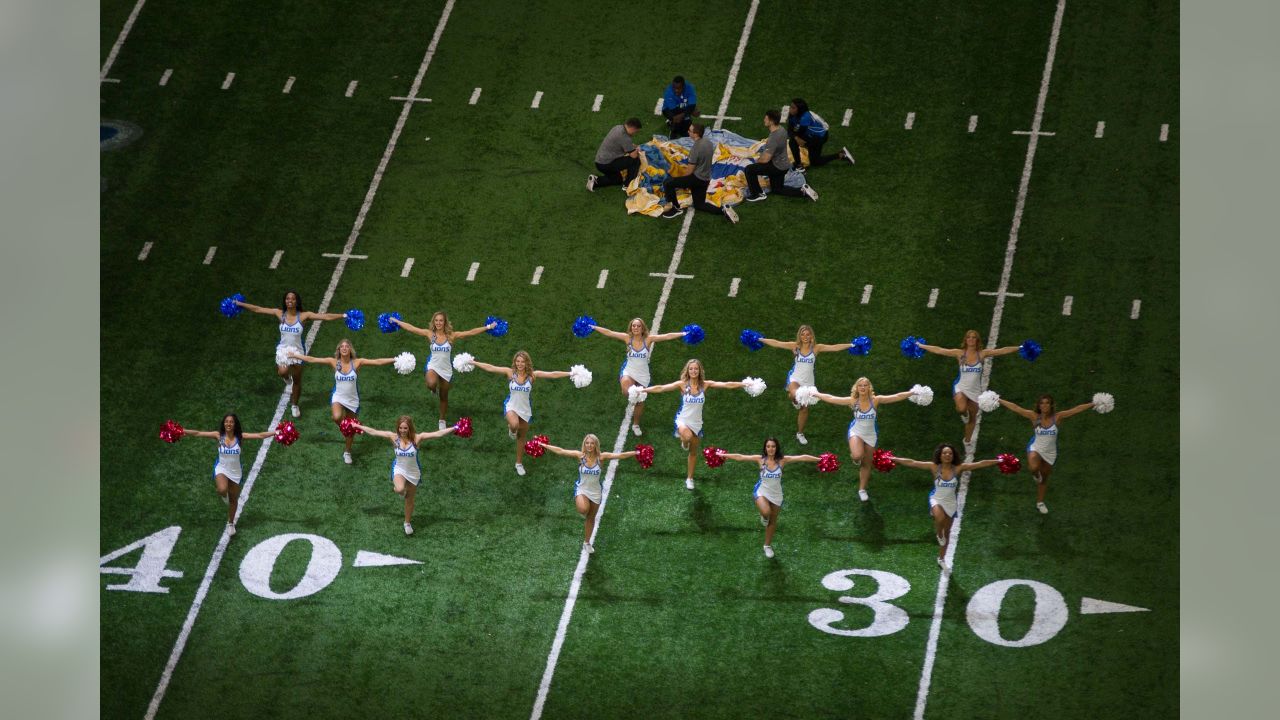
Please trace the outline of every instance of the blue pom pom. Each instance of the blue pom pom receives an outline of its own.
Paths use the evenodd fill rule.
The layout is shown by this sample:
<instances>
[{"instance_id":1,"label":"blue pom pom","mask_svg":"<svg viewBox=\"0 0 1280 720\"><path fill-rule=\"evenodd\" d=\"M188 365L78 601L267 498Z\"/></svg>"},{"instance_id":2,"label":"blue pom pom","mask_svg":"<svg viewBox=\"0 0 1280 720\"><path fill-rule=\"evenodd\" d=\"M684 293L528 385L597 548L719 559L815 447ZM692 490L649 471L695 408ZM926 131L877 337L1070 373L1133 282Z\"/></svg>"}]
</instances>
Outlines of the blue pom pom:
<instances>
[{"instance_id":1,"label":"blue pom pom","mask_svg":"<svg viewBox=\"0 0 1280 720\"><path fill-rule=\"evenodd\" d=\"M237 305L236 301L244 302L244 295L237 293L229 297L223 299L220 303L220 310L225 317L232 318L236 317L243 312L243 308Z\"/></svg>"},{"instance_id":2,"label":"blue pom pom","mask_svg":"<svg viewBox=\"0 0 1280 720\"><path fill-rule=\"evenodd\" d=\"M924 337L909 336L901 341L900 347L902 354L906 357L912 359L918 359L924 355L924 350L917 346L923 344L927 342Z\"/></svg>"},{"instance_id":3,"label":"blue pom pom","mask_svg":"<svg viewBox=\"0 0 1280 720\"><path fill-rule=\"evenodd\" d=\"M1042 351L1040 344L1033 340L1027 339L1019 348L1019 354L1028 361L1035 361Z\"/></svg>"},{"instance_id":4,"label":"blue pom pom","mask_svg":"<svg viewBox=\"0 0 1280 720\"><path fill-rule=\"evenodd\" d=\"M382 313L378 317L378 325L381 332L386 333L394 332L399 329L399 325L393 322L391 318L401 319L399 312Z\"/></svg>"},{"instance_id":5,"label":"blue pom pom","mask_svg":"<svg viewBox=\"0 0 1280 720\"><path fill-rule=\"evenodd\" d=\"M353 331L360 331L363 327L365 323L364 313L358 309L351 309L345 313L345 319L347 327Z\"/></svg>"},{"instance_id":6,"label":"blue pom pom","mask_svg":"<svg viewBox=\"0 0 1280 720\"><path fill-rule=\"evenodd\" d=\"M696 345L702 342L705 338L705 332L698 324L688 324L682 328L683 332L683 341L689 345Z\"/></svg>"},{"instance_id":7,"label":"blue pom pom","mask_svg":"<svg viewBox=\"0 0 1280 720\"><path fill-rule=\"evenodd\" d=\"M582 315L575 320L572 327L572 331L574 335L580 338L584 338L594 332L593 326L597 325L596 321L590 315Z\"/></svg>"},{"instance_id":8,"label":"blue pom pom","mask_svg":"<svg viewBox=\"0 0 1280 720\"><path fill-rule=\"evenodd\" d=\"M489 335L496 337L503 337L508 331L508 322L497 316L490 315L486 317L485 325L494 324L494 327L486 331Z\"/></svg>"},{"instance_id":9,"label":"blue pom pom","mask_svg":"<svg viewBox=\"0 0 1280 720\"><path fill-rule=\"evenodd\" d=\"M764 345L761 341L762 333L749 329L745 329L741 332L740 339L741 343L749 349L753 351L761 349Z\"/></svg>"},{"instance_id":10,"label":"blue pom pom","mask_svg":"<svg viewBox=\"0 0 1280 720\"><path fill-rule=\"evenodd\" d=\"M871 349L872 343L871 339L865 335L856 337L851 342L851 346L848 351L851 355L862 356L868 355Z\"/></svg>"}]
</instances>

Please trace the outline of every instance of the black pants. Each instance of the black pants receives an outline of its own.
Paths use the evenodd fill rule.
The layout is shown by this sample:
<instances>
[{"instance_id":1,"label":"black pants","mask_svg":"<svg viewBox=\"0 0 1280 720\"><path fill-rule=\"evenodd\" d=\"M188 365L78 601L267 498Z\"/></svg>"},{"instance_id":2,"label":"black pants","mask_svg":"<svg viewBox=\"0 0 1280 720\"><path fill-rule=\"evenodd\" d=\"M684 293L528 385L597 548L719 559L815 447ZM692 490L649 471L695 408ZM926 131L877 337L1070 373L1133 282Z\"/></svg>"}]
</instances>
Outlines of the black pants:
<instances>
[{"instance_id":1,"label":"black pants","mask_svg":"<svg viewBox=\"0 0 1280 720\"><path fill-rule=\"evenodd\" d=\"M670 139L676 139L687 136L689 128L692 123L693 113L696 109L696 106L691 106L681 109L663 110L663 114L670 128ZM678 121L675 117L680 116Z\"/></svg>"},{"instance_id":2,"label":"black pants","mask_svg":"<svg viewBox=\"0 0 1280 720\"><path fill-rule=\"evenodd\" d=\"M800 164L800 150L797 138L804 140L808 151L809 167L821 166L839 158L839 154L822 155L821 152L829 136L816 137L809 134L805 128L798 128L795 132L790 134L789 140L790 148L796 163Z\"/></svg>"},{"instance_id":3,"label":"black pants","mask_svg":"<svg viewBox=\"0 0 1280 720\"><path fill-rule=\"evenodd\" d=\"M606 164L595 163L596 168L604 176L595 182L595 187L603 187L615 185L625 185L638 176L641 164L640 159L624 155ZM621 174L624 170L628 172L626 181Z\"/></svg>"},{"instance_id":4,"label":"black pants","mask_svg":"<svg viewBox=\"0 0 1280 720\"><path fill-rule=\"evenodd\" d=\"M755 163L748 166L745 170L750 197L759 196L762 192L758 177L762 175L770 179L771 192L781 195L799 197L804 195L800 189L784 186L786 171L778 169L771 161L767 163Z\"/></svg>"},{"instance_id":5,"label":"black pants","mask_svg":"<svg viewBox=\"0 0 1280 720\"><path fill-rule=\"evenodd\" d=\"M675 208L677 201L677 189L686 188L691 190L693 200L692 205L695 210L715 214L723 214L723 210L706 202L706 193L709 186L709 181L701 180L692 174L680 177L669 177L662 185L667 202Z\"/></svg>"}]
</instances>

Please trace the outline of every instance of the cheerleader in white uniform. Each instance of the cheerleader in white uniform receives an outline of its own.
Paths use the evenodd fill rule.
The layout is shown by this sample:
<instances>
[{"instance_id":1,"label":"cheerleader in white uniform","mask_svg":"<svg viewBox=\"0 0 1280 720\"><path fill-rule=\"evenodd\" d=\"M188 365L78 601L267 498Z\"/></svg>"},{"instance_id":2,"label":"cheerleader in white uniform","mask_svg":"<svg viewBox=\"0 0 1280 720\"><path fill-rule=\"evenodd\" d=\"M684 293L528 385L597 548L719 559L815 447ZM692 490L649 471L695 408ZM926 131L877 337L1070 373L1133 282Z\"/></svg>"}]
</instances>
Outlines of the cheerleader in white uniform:
<instances>
[{"instance_id":1,"label":"cheerleader in white uniform","mask_svg":"<svg viewBox=\"0 0 1280 720\"><path fill-rule=\"evenodd\" d=\"M911 396L910 390L890 395L877 395L868 378L860 376L854 384L849 397L838 397L819 392L815 396L827 403L853 408L853 418L847 430L847 435L852 461L859 469L859 485L858 494L861 501L865 502L869 500L867 489L871 471L871 463L863 460L869 460L871 452L878 444L877 416L881 405L899 402Z\"/></svg>"},{"instance_id":2,"label":"cheerleader in white uniform","mask_svg":"<svg viewBox=\"0 0 1280 720\"><path fill-rule=\"evenodd\" d=\"M957 359L959 367L957 377L953 384L953 398L957 412L964 424L964 443L970 443L979 412L977 399L983 390L982 379L984 360L1013 353L1019 351L1019 345L988 349L983 347L982 338L976 330L969 330L965 333L961 348L948 348L918 343L918 347L927 352Z\"/></svg>"},{"instance_id":3,"label":"cheerleader in white uniform","mask_svg":"<svg viewBox=\"0 0 1280 720\"><path fill-rule=\"evenodd\" d=\"M218 455L212 473L217 493L222 497L228 508L227 521L227 533L232 536L237 532L234 524L242 482L242 468L241 459L243 439L266 439L274 436L274 432L243 433L238 416L234 414L226 414L222 420L220 431L207 431L187 430L184 434L195 437L218 439Z\"/></svg>"},{"instance_id":4,"label":"cheerleader in white uniform","mask_svg":"<svg viewBox=\"0 0 1280 720\"><path fill-rule=\"evenodd\" d=\"M279 323L280 340L278 346L299 353L306 353L303 335L303 324L308 321L317 320L337 320L346 318L345 313L322 313L302 311L300 297L297 292L292 290L285 293L280 308L268 308L236 300L236 304L240 307L255 313L276 317ZM300 416L299 403L301 392L302 365L300 361L277 366L277 373L283 379L290 390L291 414L296 418Z\"/></svg>"},{"instance_id":5,"label":"cheerleader in white uniform","mask_svg":"<svg viewBox=\"0 0 1280 720\"><path fill-rule=\"evenodd\" d=\"M997 466L1000 460L994 459L960 464L961 455L954 445L942 442L936 447L932 462L925 462L899 457L894 458L896 464L905 467L929 471L933 478L934 486L928 497L929 511L934 523L935 535L939 545L937 561L940 567L945 567L944 560L950 536L951 527L958 510L957 492L961 473Z\"/></svg>"},{"instance_id":6,"label":"cheerleader in white uniform","mask_svg":"<svg viewBox=\"0 0 1280 720\"><path fill-rule=\"evenodd\" d=\"M552 379L569 377L569 371L538 371L534 369L530 356L526 351L520 350L514 355L511 368L497 366L475 360L474 367L496 374L505 376L508 380L508 395L503 404L503 412L508 425L509 437L516 441L515 452L515 472L523 477L526 473L523 463L525 440L532 416L531 403L531 393L534 380L540 378Z\"/></svg>"},{"instance_id":7,"label":"cheerleader in white uniform","mask_svg":"<svg viewBox=\"0 0 1280 720\"><path fill-rule=\"evenodd\" d=\"M346 338L338 343L333 357L315 357L291 352L290 357L306 362L327 365L334 369L335 384L330 399L332 419L335 424L339 424L345 418L358 416L360 405L357 383L357 371L363 366L381 366L394 363L394 358L384 358L376 359L358 358L351 342ZM354 435L345 438L343 461L347 464L353 464L351 453Z\"/></svg>"},{"instance_id":8,"label":"cheerleader in white uniform","mask_svg":"<svg viewBox=\"0 0 1280 720\"><path fill-rule=\"evenodd\" d=\"M1048 508L1044 501L1047 493L1048 481L1055 465L1058 453L1057 441L1060 422L1095 406L1091 401L1060 412L1056 412L1053 397L1048 394L1042 394L1037 400L1037 412L1026 409L1002 398L999 401L1002 406L1030 420L1033 427L1033 435L1027 447L1028 457L1028 469L1037 483L1037 497L1036 508L1043 514L1048 514Z\"/></svg>"},{"instance_id":9,"label":"cheerleader in white uniform","mask_svg":"<svg viewBox=\"0 0 1280 720\"><path fill-rule=\"evenodd\" d=\"M455 342L482 333L495 327L496 322L468 330L455 332L446 313L438 310L431 318L428 330L419 328L397 318L390 319L406 331L428 338L430 346L430 357L425 372L426 389L439 396L439 414L438 427L443 430L447 424L448 400L453 375L452 354Z\"/></svg>"},{"instance_id":10,"label":"cheerleader in white uniform","mask_svg":"<svg viewBox=\"0 0 1280 720\"><path fill-rule=\"evenodd\" d=\"M679 389L681 393L681 404L674 421L674 434L681 439L682 449L688 450L686 488L692 491L695 487L693 477L703 432L703 409L707 389L738 389L744 386L741 381L725 382L706 380L704 370L700 361L696 359L689 359L683 368L679 380L671 383L650 387L645 391L649 394L661 393Z\"/></svg>"},{"instance_id":11,"label":"cheerleader in white uniform","mask_svg":"<svg viewBox=\"0 0 1280 720\"><path fill-rule=\"evenodd\" d=\"M404 499L404 521L403 528L406 535L412 535L414 530L411 524L417 488L420 482L422 473L419 457L419 445L422 441L441 437L455 432L456 428L452 426L432 432L417 433L411 416L402 414L397 421L395 432L372 429L357 423L357 427L372 436L386 438L392 441L395 455L391 468L391 479L394 492Z\"/></svg>"},{"instance_id":12,"label":"cheerleader in white uniform","mask_svg":"<svg viewBox=\"0 0 1280 720\"><path fill-rule=\"evenodd\" d=\"M584 519L583 549L590 553L595 552L591 542L597 515L602 499L602 480L603 461L632 458L636 455L635 451L616 453L600 451L599 440L595 434L587 434L583 439L580 450L570 450L547 444L542 446L554 454L578 459L578 477L574 490L574 500L577 511Z\"/></svg>"},{"instance_id":13,"label":"cheerleader in white uniform","mask_svg":"<svg viewBox=\"0 0 1280 720\"><path fill-rule=\"evenodd\" d=\"M772 540L776 531L778 516L783 503L782 476L784 466L796 462L817 462L819 458L812 455L782 455L777 438L768 438L765 442L760 455L750 455L731 453L726 453L723 459L757 463L759 470L759 478L753 490L753 498L760 515L761 524L765 526L765 543L763 549L766 558L774 558Z\"/></svg>"},{"instance_id":14,"label":"cheerleader in white uniform","mask_svg":"<svg viewBox=\"0 0 1280 720\"><path fill-rule=\"evenodd\" d=\"M595 331L607 337L622 341L627 344L626 354L619 373L619 382L623 398L629 398L629 391L632 386L646 388L651 384L650 360L654 344L683 337L683 332L678 332L650 335L648 325L639 317L630 320L627 333L610 330L601 326L591 326ZM642 401L635 404L633 409L631 430L635 436L642 436L640 422L645 406Z\"/></svg>"},{"instance_id":15,"label":"cheerleader in white uniform","mask_svg":"<svg viewBox=\"0 0 1280 720\"><path fill-rule=\"evenodd\" d=\"M807 445L807 439L804 433L810 407L795 404L795 392L801 386L816 386L814 371L817 353L847 350L852 347L851 343L827 344L817 344L812 327L806 324L799 327L794 341L782 341L761 337L760 341L767 346L791 351L793 355L793 365L787 376L787 389L789 398L798 411L796 439L801 445Z\"/></svg>"}]
</instances>

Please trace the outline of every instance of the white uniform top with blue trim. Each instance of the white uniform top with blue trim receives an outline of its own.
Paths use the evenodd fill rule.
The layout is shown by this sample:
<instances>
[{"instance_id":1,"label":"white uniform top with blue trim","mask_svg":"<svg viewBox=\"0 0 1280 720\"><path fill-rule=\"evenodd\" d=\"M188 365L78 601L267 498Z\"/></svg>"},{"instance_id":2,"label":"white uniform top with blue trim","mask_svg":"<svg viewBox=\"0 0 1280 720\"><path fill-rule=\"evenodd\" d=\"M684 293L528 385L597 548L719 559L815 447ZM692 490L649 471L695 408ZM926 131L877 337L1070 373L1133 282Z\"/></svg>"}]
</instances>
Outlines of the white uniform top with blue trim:
<instances>
[{"instance_id":1,"label":"white uniform top with blue trim","mask_svg":"<svg viewBox=\"0 0 1280 720\"><path fill-rule=\"evenodd\" d=\"M705 400L705 384L701 393L695 394L691 392L691 387L687 384L682 391L681 404L674 422L678 432L679 427L687 427L699 437L703 437L703 408Z\"/></svg>"},{"instance_id":2,"label":"white uniform top with blue trim","mask_svg":"<svg viewBox=\"0 0 1280 720\"><path fill-rule=\"evenodd\" d=\"M962 393L970 399L976 401L981 393L981 384L983 365L981 359L975 364L971 365L967 364L965 356L962 354L959 359L959 372L957 378L953 384L953 394Z\"/></svg>"},{"instance_id":3,"label":"white uniform top with blue trim","mask_svg":"<svg viewBox=\"0 0 1280 720\"><path fill-rule=\"evenodd\" d=\"M877 446L878 434L876 423L877 409L873 398L870 410L863 412L857 402L853 406L853 419L848 427L847 437L851 438L855 436L859 437L867 444L873 447Z\"/></svg>"},{"instance_id":4,"label":"white uniform top with blue trim","mask_svg":"<svg viewBox=\"0 0 1280 720\"><path fill-rule=\"evenodd\" d=\"M816 386L814 371L816 360L816 349L812 349L808 355L801 354L798 348L794 351L794 363L787 376L787 386L794 381L801 386Z\"/></svg>"},{"instance_id":5,"label":"white uniform top with blue trim","mask_svg":"<svg viewBox=\"0 0 1280 720\"><path fill-rule=\"evenodd\" d=\"M1056 414L1053 418L1051 425L1047 428L1042 426L1041 418L1038 414L1033 426L1034 434L1027 447L1028 452L1036 452L1043 460L1051 465L1055 463L1058 453L1058 446L1057 442L1058 430L1056 422Z\"/></svg>"},{"instance_id":6,"label":"white uniform top with blue trim","mask_svg":"<svg viewBox=\"0 0 1280 720\"><path fill-rule=\"evenodd\" d=\"M599 504L602 498L601 475L602 464L598 457L595 466L586 466L585 457L580 459L578 469L578 479L576 483L574 496L584 495L593 503Z\"/></svg>"},{"instance_id":7,"label":"white uniform top with blue trim","mask_svg":"<svg viewBox=\"0 0 1280 720\"><path fill-rule=\"evenodd\" d=\"M418 448L411 440L407 448L401 446L401 440L398 436L394 441L395 458L392 464L391 473L393 481L395 475L400 475L415 486L419 484L421 477L421 470L418 455Z\"/></svg>"},{"instance_id":8,"label":"white uniform top with blue trim","mask_svg":"<svg viewBox=\"0 0 1280 720\"><path fill-rule=\"evenodd\" d=\"M939 470L934 479L934 486L929 495L929 505L931 511L934 506L940 506L947 515L954 518L957 512L957 490L959 483L959 478L953 467L953 476L949 479L944 479Z\"/></svg>"},{"instance_id":9,"label":"white uniform top with blue trim","mask_svg":"<svg viewBox=\"0 0 1280 720\"><path fill-rule=\"evenodd\" d=\"M358 413L360 404L358 395L356 369L352 360L349 374L342 371L342 363L340 359L335 366L335 385L331 395L331 404L335 403L339 404L353 413Z\"/></svg>"},{"instance_id":10,"label":"white uniform top with blue trim","mask_svg":"<svg viewBox=\"0 0 1280 720\"><path fill-rule=\"evenodd\" d=\"M438 343L436 334L429 337L430 349L430 357L425 371L435 371L438 376L447 382L451 382L453 373L452 360L452 344L450 340L445 338L443 343Z\"/></svg>"},{"instance_id":11,"label":"white uniform top with blue trim","mask_svg":"<svg viewBox=\"0 0 1280 720\"><path fill-rule=\"evenodd\" d=\"M509 393L504 402L504 412L515 412L519 418L530 423L532 415L531 406L532 375L528 376L523 383L519 382L513 372L508 384Z\"/></svg>"},{"instance_id":12,"label":"white uniform top with blue trim","mask_svg":"<svg viewBox=\"0 0 1280 720\"><path fill-rule=\"evenodd\" d=\"M781 506L783 502L782 477L783 468L780 462L775 469L770 469L766 461L761 460L758 481L753 490L753 498L763 497L774 505Z\"/></svg>"},{"instance_id":13,"label":"white uniform top with blue trim","mask_svg":"<svg viewBox=\"0 0 1280 720\"><path fill-rule=\"evenodd\" d=\"M229 448L225 443L225 436L218 436L218 457L213 470L213 476L224 475L231 481L239 484L242 478L241 457L241 445L238 439Z\"/></svg>"},{"instance_id":14,"label":"white uniform top with blue trim","mask_svg":"<svg viewBox=\"0 0 1280 720\"><path fill-rule=\"evenodd\" d=\"M632 378L640 387L647 387L651 384L650 366L649 366L652 344L646 341L642 348L638 350L633 347L632 340L628 338L625 359L619 374L619 378L624 376Z\"/></svg>"},{"instance_id":15,"label":"white uniform top with blue trim","mask_svg":"<svg viewBox=\"0 0 1280 720\"><path fill-rule=\"evenodd\" d=\"M282 312L279 325L280 339L278 346L302 354L306 354L303 338L303 324L300 319L300 313L295 316L295 322L291 324L286 321L287 313ZM297 359L290 359L289 365L301 365L304 361Z\"/></svg>"}]
</instances>

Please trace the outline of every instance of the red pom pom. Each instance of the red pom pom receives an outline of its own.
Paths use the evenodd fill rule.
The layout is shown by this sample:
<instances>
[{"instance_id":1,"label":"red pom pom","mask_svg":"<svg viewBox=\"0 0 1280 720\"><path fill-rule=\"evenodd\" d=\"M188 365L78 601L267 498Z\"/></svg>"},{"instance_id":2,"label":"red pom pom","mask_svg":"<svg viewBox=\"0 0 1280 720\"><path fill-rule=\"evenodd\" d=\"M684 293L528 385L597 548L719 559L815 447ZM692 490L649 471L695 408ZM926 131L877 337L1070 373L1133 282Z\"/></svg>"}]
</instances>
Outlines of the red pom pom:
<instances>
[{"instance_id":1,"label":"red pom pom","mask_svg":"<svg viewBox=\"0 0 1280 720\"><path fill-rule=\"evenodd\" d=\"M996 456L999 463L998 467L1003 474L1015 474L1019 472L1021 468L1021 462L1019 458L1012 454L1008 453L1003 453Z\"/></svg>"},{"instance_id":2,"label":"red pom pom","mask_svg":"<svg viewBox=\"0 0 1280 720\"><path fill-rule=\"evenodd\" d=\"M888 450L878 448L873 451L872 458L872 462L875 469L881 472L888 472L892 470L897 466L892 452Z\"/></svg>"},{"instance_id":3,"label":"red pom pom","mask_svg":"<svg viewBox=\"0 0 1280 720\"><path fill-rule=\"evenodd\" d=\"M550 439L545 435L537 435L531 440L526 442L525 447L525 454L534 458L539 458L545 453L545 449L544 445L548 443Z\"/></svg>"},{"instance_id":4,"label":"red pom pom","mask_svg":"<svg viewBox=\"0 0 1280 720\"><path fill-rule=\"evenodd\" d=\"M471 437L473 433L472 422L470 418L461 416L455 425L455 433L458 437L465 438Z\"/></svg>"},{"instance_id":5,"label":"red pom pom","mask_svg":"<svg viewBox=\"0 0 1280 720\"><path fill-rule=\"evenodd\" d=\"M706 465L711 468L716 468L720 466L724 463L725 450L712 446L708 446L702 450Z\"/></svg>"},{"instance_id":6,"label":"red pom pom","mask_svg":"<svg viewBox=\"0 0 1280 720\"><path fill-rule=\"evenodd\" d=\"M635 448L637 461L643 469L648 469L653 465L654 459L654 446L645 444L638 444Z\"/></svg>"},{"instance_id":7,"label":"red pom pom","mask_svg":"<svg viewBox=\"0 0 1280 720\"><path fill-rule=\"evenodd\" d=\"M293 444L299 438L299 433L291 421L283 421L277 427L275 437L275 441L280 444L286 446Z\"/></svg>"},{"instance_id":8,"label":"red pom pom","mask_svg":"<svg viewBox=\"0 0 1280 720\"><path fill-rule=\"evenodd\" d=\"M182 438L185 432L181 425L173 420L168 420L163 424L158 436L167 443L175 443Z\"/></svg>"},{"instance_id":9,"label":"red pom pom","mask_svg":"<svg viewBox=\"0 0 1280 720\"><path fill-rule=\"evenodd\" d=\"M839 460L836 454L828 452L820 455L817 465L820 472L834 472L838 470L840 466Z\"/></svg>"},{"instance_id":10,"label":"red pom pom","mask_svg":"<svg viewBox=\"0 0 1280 720\"><path fill-rule=\"evenodd\" d=\"M357 434L362 434L363 430L356 427L359 422L358 418L352 417L344 417L339 423L339 427L341 434L345 437L352 437Z\"/></svg>"}]
</instances>

